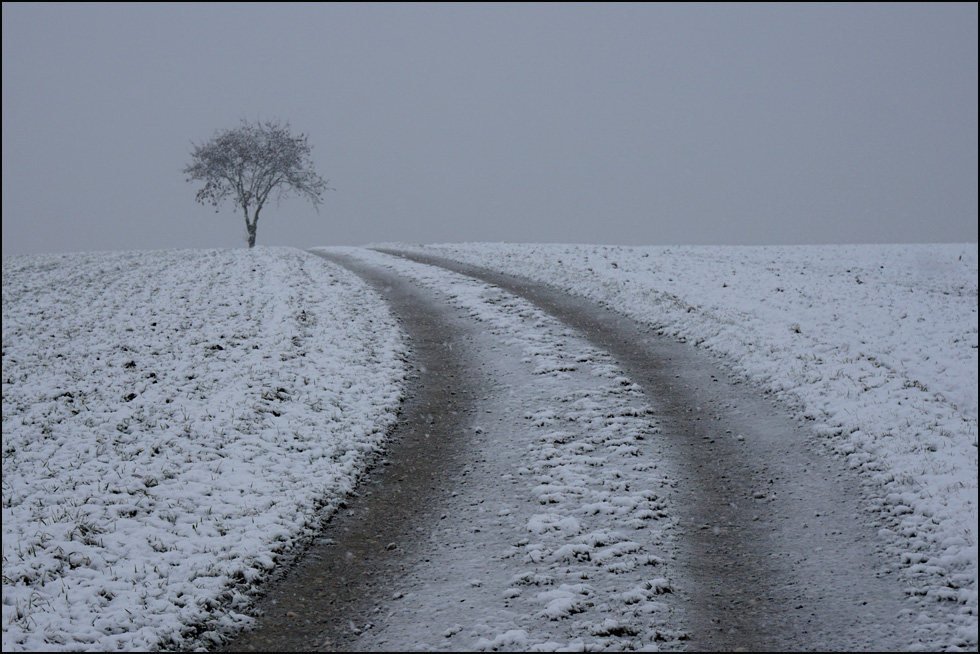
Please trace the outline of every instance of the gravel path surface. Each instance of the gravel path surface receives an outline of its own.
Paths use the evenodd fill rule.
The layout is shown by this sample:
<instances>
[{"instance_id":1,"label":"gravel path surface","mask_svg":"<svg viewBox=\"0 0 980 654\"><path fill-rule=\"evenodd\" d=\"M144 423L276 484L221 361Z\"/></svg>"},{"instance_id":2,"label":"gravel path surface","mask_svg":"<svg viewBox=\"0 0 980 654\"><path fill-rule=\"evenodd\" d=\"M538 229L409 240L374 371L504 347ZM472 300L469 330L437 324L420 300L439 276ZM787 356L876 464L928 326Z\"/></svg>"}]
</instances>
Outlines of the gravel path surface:
<instances>
[{"instance_id":1,"label":"gravel path surface","mask_svg":"<svg viewBox=\"0 0 980 654\"><path fill-rule=\"evenodd\" d=\"M383 291L409 334L419 375L388 458L324 536L330 540L286 573L260 605L260 627L231 644L234 650L447 650L508 649L905 650L915 643L911 606L891 569L884 565L876 535L866 524L859 483L834 460L820 452L787 413L686 345L665 340L642 325L578 299L517 279L415 254L412 261L377 253L335 248L324 251Z\"/></svg>"}]
</instances>

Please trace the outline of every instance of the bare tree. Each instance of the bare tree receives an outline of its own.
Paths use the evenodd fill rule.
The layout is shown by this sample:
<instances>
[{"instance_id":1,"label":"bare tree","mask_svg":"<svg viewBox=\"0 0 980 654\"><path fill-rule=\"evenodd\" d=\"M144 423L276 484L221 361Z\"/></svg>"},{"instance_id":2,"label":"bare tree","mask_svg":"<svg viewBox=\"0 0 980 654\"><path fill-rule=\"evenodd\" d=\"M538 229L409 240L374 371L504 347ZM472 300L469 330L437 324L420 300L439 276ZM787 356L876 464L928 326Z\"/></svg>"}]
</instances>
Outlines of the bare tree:
<instances>
[{"instance_id":1,"label":"bare tree","mask_svg":"<svg viewBox=\"0 0 980 654\"><path fill-rule=\"evenodd\" d=\"M249 248L254 248L259 214L274 191L277 202L292 195L306 197L318 211L322 192L327 189L327 182L314 171L310 145L305 134L292 136L288 122L271 121L250 123L243 119L240 127L216 132L210 141L194 147L192 163L183 169L188 182L203 181L205 186L196 193L196 200L203 204L211 203L216 209L229 196L235 207L243 210Z\"/></svg>"}]
</instances>

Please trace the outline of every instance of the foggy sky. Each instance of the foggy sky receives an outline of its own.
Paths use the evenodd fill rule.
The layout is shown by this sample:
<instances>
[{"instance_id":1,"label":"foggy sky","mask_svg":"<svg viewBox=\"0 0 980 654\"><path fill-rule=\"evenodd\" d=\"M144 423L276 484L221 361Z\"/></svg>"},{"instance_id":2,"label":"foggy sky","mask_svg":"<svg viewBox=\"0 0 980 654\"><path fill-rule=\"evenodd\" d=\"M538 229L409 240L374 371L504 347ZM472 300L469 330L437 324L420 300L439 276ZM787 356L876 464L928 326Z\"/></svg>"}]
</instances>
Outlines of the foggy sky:
<instances>
[{"instance_id":1,"label":"foggy sky","mask_svg":"<svg viewBox=\"0 0 980 654\"><path fill-rule=\"evenodd\" d=\"M309 135L318 172L337 190L327 193L319 212L298 198L262 210L257 244L307 247L393 241L436 243L468 241L565 242L635 245L977 242L978 205L977 4L627 5L117 4L2 4L2 253L244 246L244 219L228 203L218 213L193 201L196 189L182 174L193 145L245 119L281 118Z\"/></svg>"}]
</instances>

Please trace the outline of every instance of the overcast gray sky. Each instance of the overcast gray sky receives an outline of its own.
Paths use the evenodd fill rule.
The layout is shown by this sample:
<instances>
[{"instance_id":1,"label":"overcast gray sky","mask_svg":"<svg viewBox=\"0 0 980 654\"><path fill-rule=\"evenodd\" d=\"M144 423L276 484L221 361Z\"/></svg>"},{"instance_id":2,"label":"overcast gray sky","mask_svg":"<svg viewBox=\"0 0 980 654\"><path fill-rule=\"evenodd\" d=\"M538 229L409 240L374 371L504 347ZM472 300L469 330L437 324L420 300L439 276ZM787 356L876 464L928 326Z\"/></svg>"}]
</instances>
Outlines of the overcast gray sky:
<instances>
[{"instance_id":1,"label":"overcast gray sky","mask_svg":"<svg viewBox=\"0 0 980 654\"><path fill-rule=\"evenodd\" d=\"M195 189L181 174L193 145L242 119L281 118L311 137L318 171L337 189L327 194L319 213L298 198L263 210L257 244L305 247L390 241L425 243L481 241L629 244L746 244L976 242L978 209L978 4L628 5L534 4L100 4L4 3L2 10L2 253L244 246L244 219L227 204L219 214L194 202Z\"/></svg>"}]
</instances>

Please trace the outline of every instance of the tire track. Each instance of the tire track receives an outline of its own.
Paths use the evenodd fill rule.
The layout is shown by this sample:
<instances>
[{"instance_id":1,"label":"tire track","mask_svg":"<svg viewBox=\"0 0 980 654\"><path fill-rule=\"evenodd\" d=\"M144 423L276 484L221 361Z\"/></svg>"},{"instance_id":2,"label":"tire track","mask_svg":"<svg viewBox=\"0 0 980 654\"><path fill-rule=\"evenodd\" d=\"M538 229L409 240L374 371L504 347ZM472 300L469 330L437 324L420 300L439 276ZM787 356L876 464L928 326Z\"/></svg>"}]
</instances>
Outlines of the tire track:
<instances>
[{"instance_id":1,"label":"tire track","mask_svg":"<svg viewBox=\"0 0 980 654\"><path fill-rule=\"evenodd\" d=\"M815 452L804 430L754 389L729 378L702 355L614 312L534 283L437 258L393 252L403 258L334 252L326 256L358 273L386 296L411 337L417 390L405 407L393 451L325 535L333 539L297 564L263 600L261 626L230 645L233 650L549 649L562 648L741 650L887 650L913 647L912 612L895 577L876 554L881 546L862 513L860 485L832 459Z\"/></svg>"},{"instance_id":2,"label":"tire track","mask_svg":"<svg viewBox=\"0 0 980 654\"><path fill-rule=\"evenodd\" d=\"M467 340L469 326L458 319L455 313L398 276L364 264L352 258L316 253L353 271L384 296L407 333L411 350L409 389L387 453L365 477L346 507L332 518L319 544L304 552L300 560L269 582L267 592L256 605L259 625L226 645L221 651L307 651L313 649L349 649L357 640L358 630L350 627L375 620L374 609L389 593L389 580L405 573L405 552L438 521L438 509L453 490L452 485L469 457L466 442L458 437L471 417L472 403L480 384L466 347L452 345Z\"/></svg>"},{"instance_id":3,"label":"tire track","mask_svg":"<svg viewBox=\"0 0 980 654\"><path fill-rule=\"evenodd\" d=\"M357 650L612 649L680 648L684 638L673 610L670 561L672 520L667 512L673 476L664 464L658 428L643 394L625 377L608 355L594 348L573 331L524 300L493 286L437 268L362 250L355 254L377 266L390 268L435 292L482 328L470 344L490 380L490 392L476 403L480 419L467 436L474 448L445 510L446 522L429 537L423 551L407 574L390 581L394 599L377 606L378 617L357 643Z\"/></svg>"},{"instance_id":4,"label":"tire track","mask_svg":"<svg viewBox=\"0 0 980 654\"><path fill-rule=\"evenodd\" d=\"M437 266L495 285L528 300L580 332L597 347L611 353L630 378L643 388L675 453L675 463L681 474L672 511L681 523L681 548L677 555L686 582L678 582L693 650L905 650L916 642L913 621L915 610L892 566L881 554L884 544L867 523L860 484L856 477L814 446L807 433L788 413L690 348L658 336L650 328L585 300L518 278L437 257L390 250L381 251L420 263Z\"/></svg>"}]
</instances>

